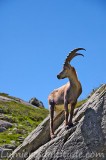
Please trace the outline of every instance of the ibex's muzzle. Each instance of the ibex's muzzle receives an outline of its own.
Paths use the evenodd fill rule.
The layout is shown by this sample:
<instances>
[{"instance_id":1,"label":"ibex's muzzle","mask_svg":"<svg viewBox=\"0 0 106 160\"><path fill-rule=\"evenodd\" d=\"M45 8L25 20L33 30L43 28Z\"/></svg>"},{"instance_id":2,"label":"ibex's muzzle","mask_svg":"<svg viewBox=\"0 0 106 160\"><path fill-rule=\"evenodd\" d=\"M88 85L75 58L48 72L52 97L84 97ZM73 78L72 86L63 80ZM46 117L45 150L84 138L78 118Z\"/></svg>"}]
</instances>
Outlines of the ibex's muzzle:
<instances>
[{"instance_id":1,"label":"ibex's muzzle","mask_svg":"<svg viewBox=\"0 0 106 160\"><path fill-rule=\"evenodd\" d=\"M57 75L57 78L60 79L60 75Z\"/></svg>"},{"instance_id":2,"label":"ibex's muzzle","mask_svg":"<svg viewBox=\"0 0 106 160\"><path fill-rule=\"evenodd\" d=\"M57 77L58 79L62 79L67 78L65 77L60 74L58 74Z\"/></svg>"}]
</instances>

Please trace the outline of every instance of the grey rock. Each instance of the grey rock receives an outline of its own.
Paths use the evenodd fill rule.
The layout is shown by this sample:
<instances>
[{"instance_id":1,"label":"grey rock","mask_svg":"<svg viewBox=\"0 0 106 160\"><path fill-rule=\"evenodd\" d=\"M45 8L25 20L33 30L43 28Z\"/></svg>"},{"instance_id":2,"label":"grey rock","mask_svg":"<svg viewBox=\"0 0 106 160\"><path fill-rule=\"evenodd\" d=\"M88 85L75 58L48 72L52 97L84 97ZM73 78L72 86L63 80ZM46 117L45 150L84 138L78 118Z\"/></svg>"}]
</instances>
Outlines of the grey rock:
<instances>
[{"instance_id":1,"label":"grey rock","mask_svg":"<svg viewBox=\"0 0 106 160\"><path fill-rule=\"evenodd\" d=\"M0 96L0 101L8 102L12 100L11 99L7 97L3 96Z\"/></svg>"},{"instance_id":2,"label":"grey rock","mask_svg":"<svg viewBox=\"0 0 106 160\"><path fill-rule=\"evenodd\" d=\"M16 120L12 119L12 116L9 116L9 117L4 114L0 114L0 120L2 120L12 123L16 122L14 121Z\"/></svg>"},{"instance_id":3,"label":"grey rock","mask_svg":"<svg viewBox=\"0 0 106 160\"><path fill-rule=\"evenodd\" d=\"M16 147L16 145L8 144L6 144L2 146L2 148L9 149L10 149L14 150Z\"/></svg>"},{"instance_id":4,"label":"grey rock","mask_svg":"<svg viewBox=\"0 0 106 160\"><path fill-rule=\"evenodd\" d=\"M10 142L13 146L14 144L15 146L16 142L15 140L11 140Z\"/></svg>"},{"instance_id":5,"label":"grey rock","mask_svg":"<svg viewBox=\"0 0 106 160\"><path fill-rule=\"evenodd\" d=\"M4 113L4 111L1 107L0 109L0 113Z\"/></svg>"},{"instance_id":6,"label":"grey rock","mask_svg":"<svg viewBox=\"0 0 106 160\"><path fill-rule=\"evenodd\" d=\"M65 129L63 124L64 118L64 113L61 114L57 116L57 121L55 121L55 130L56 138L50 140L49 125L49 117L46 118L24 141L12 154L10 157L11 160L105 160L106 158L106 85L102 85L88 100L88 101L75 111L73 122L74 122L74 127L73 127L69 129ZM24 153L24 156L26 153L26 157L15 157L20 153Z\"/></svg>"},{"instance_id":7,"label":"grey rock","mask_svg":"<svg viewBox=\"0 0 106 160\"><path fill-rule=\"evenodd\" d=\"M5 127L0 127L0 132L3 132L7 129Z\"/></svg>"},{"instance_id":8,"label":"grey rock","mask_svg":"<svg viewBox=\"0 0 106 160\"><path fill-rule=\"evenodd\" d=\"M37 107L43 107L44 108L43 102L39 101L37 98L34 97L30 99L29 102L31 104Z\"/></svg>"},{"instance_id":9,"label":"grey rock","mask_svg":"<svg viewBox=\"0 0 106 160\"><path fill-rule=\"evenodd\" d=\"M5 127L7 129L12 127L14 125L12 123L2 120L0 120L0 127Z\"/></svg>"},{"instance_id":10,"label":"grey rock","mask_svg":"<svg viewBox=\"0 0 106 160\"><path fill-rule=\"evenodd\" d=\"M18 140L22 143L23 142L25 138L23 137L18 137Z\"/></svg>"}]
</instances>

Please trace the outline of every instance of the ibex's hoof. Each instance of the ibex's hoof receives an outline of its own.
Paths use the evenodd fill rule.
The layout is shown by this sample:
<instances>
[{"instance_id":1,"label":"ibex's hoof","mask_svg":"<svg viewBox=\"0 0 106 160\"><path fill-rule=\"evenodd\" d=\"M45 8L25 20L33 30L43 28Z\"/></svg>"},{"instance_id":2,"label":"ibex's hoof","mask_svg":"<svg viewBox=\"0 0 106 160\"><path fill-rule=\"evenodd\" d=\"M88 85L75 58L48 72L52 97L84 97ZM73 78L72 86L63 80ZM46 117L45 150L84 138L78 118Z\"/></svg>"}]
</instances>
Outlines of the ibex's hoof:
<instances>
[{"instance_id":1,"label":"ibex's hoof","mask_svg":"<svg viewBox=\"0 0 106 160\"><path fill-rule=\"evenodd\" d=\"M73 127L74 126L72 122L71 124L66 125L65 128L67 130Z\"/></svg>"},{"instance_id":2,"label":"ibex's hoof","mask_svg":"<svg viewBox=\"0 0 106 160\"><path fill-rule=\"evenodd\" d=\"M68 130L69 128L69 126L67 125L65 125L65 130Z\"/></svg>"},{"instance_id":3,"label":"ibex's hoof","mask_svg":"<svg viewBox=\"0 0 106 160\"><path fill-rule=\"evenodd\" d=\"M73 127L74 126L73 123L69 123L71 124L68 124L69 128Z\"/></svg>"},{"instance_id":4,"label":"ibex's hoof","mask_svg":"<svg viewBox=\"0 0 106 160\"><path fill-rule=\"evenodd\" d=\"M57 136L54 134L53 134L51 135L51 139L53 139Z\"/></svg>"}]
</instances>

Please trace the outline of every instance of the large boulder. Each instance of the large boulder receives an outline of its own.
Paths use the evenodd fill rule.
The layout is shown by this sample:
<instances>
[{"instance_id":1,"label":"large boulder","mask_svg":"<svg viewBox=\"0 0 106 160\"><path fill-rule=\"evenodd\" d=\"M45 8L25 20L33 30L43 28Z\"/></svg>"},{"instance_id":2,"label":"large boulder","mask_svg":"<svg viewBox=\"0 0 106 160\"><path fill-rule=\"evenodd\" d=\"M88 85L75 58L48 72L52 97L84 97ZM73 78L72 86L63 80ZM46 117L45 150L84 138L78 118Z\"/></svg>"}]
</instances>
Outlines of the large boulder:
<instances>
[{"instance_id":1,"label":"large boulder","mask_svg":"<svg viewBox=\"0 0 106 160\"><path fill-rule=\"evenodd\" d=\"M31 104L37 107L43 107L44 108L43 102L38 100L38 99L34 97L30 99L29 102Z\"/></svg>"},{"instance_id":2,"label":"large boulder","mask_svg":"<svg viewBox=\"0 0 106 160\"><path fill-rule=\"evenodd\" d=\"M42 122L25 140L22 145L17 148L12 154L10 157L11 160L105 160L106 158L106 85L102 85L88 100L88 101L79 108L75 110L74 115L73 121L75 126L67 130L64 128L64 124L61 123L64 121L64 115L62 112L61 114L57 116L57 120L55 122L55 132L56 136L57 137L52 140L50 140L49 125L49 117ZM23 156L18 156L20 155L25 155Z\"/></svg>"}]
</instances>

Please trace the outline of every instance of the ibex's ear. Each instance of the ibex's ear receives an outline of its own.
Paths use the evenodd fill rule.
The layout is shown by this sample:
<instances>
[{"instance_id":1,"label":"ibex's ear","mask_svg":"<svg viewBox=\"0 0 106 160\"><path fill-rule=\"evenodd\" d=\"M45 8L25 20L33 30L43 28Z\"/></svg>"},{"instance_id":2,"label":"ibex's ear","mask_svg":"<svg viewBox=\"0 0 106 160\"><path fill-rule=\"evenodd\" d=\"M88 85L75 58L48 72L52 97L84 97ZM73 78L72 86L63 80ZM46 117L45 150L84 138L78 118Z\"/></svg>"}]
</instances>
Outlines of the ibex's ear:
<instances>
[{"instance_id":1,"label":"ibex's ear","mask_svg":"<svg viewBox=\"0 0 106 160\"><path fill-rule=\"evenodd\" d=\"M71 68L71 65L68 63L67 62L66 68L69 69Z\"/></svg>"},{"instance_id":2,"label":"ibex's ear","mask_svg":"<svg viewBox=\"0 0 106 160\"><path fill-rule=\"evenodd\" d=\"M69 66L65 65L64 64L63 69L68 69L68 67Z\"/></svg>"},{"instance_id":3,"label":"ibex's ear","mask_svg":"<svg viewBox=\"0 0 106 160\"><path fill-rule=\"evenodd\" d=\"M63 64L63 69L68 69L72 66L68 63L67 62L64 66Z\"/></svg>"}]
</instances>

